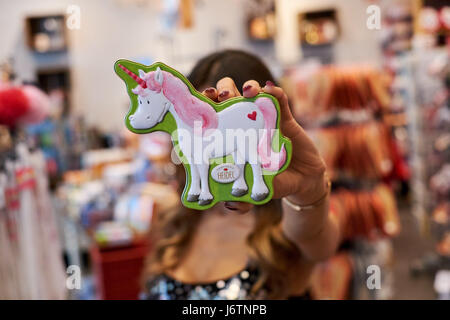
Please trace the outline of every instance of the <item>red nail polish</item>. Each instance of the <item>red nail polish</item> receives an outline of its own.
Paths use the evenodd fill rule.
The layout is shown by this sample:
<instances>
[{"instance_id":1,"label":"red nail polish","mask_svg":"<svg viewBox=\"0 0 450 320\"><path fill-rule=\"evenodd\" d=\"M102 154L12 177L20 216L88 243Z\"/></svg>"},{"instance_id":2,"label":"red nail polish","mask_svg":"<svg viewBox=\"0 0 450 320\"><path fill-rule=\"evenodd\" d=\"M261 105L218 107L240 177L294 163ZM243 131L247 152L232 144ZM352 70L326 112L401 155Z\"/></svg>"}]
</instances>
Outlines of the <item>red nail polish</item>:
<instances>
[{"instance_id":1,"label":"red nail polish","mask_svg":"<svg viewBox=\"0 0 450 320\"><path fill-rule=\"evenodd\" d=\"M266 80L266 86L275 86L275 85L272 81L268 80L267 82Z\"/></svg>"},{"instance_id":2,"label":"red nail polish","mask_svg":"<svg viewBox=\"0 0 450 320\"><path fill-rule=\"evenodd\" d=\"M253 87L250 85L246 85L248 86L243 87L243 91L247 91Z\"/></svg>"},{"instance_id":3,"label":"red nail polish","mask_svg":"<svg viewBox=\"0 0 450 320\"><path fill-rule=\"evenodd\" d=\"M219 95L219 97L224 98L228 96L229 95L229 91L225 90L226 91L222 91Z\"/></svg>"},{"instance_id":4,"label":"red nail polish","mask_svg":"<svg viewBox=\"0 0 450 320\"><path fill-rule=\"evenodd\" d=\"M215 90L214 88L210 87L211 88L207 88L205 91L206 93L213 94Z\"/></svg>"}]
</instances>

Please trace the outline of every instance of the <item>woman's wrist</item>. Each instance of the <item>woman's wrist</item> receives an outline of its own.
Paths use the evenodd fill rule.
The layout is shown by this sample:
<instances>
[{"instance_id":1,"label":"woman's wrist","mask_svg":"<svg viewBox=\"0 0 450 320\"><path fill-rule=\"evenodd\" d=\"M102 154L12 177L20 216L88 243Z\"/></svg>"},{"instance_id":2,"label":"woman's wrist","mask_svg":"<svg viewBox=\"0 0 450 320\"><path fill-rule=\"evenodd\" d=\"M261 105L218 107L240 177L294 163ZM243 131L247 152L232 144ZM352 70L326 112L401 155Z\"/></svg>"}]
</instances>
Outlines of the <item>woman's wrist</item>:
<instances>
[{"instance_id":1,"label":"woman's wrist","mask_svg":"<svg viewBox=\"0 0 450 320\"><path fill-rule=\"evenodd\" d=\"M313 204L319 201L328 195L330 187L329 177L325 173L317 179L315 179L314 183L303 190L286 196L289 201L301 206L308 206Z\"/></svg>"}]
</instances>

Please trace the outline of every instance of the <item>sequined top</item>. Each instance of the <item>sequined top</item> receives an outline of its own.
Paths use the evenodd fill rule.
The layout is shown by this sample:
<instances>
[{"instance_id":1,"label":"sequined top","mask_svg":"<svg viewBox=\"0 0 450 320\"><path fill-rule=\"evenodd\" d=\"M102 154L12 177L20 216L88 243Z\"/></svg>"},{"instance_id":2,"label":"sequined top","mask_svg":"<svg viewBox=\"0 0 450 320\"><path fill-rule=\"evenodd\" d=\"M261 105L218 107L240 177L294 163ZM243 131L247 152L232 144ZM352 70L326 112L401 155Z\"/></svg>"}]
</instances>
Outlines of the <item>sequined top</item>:
<instances>
[{"instance_id":1,"label":"sequined top","mask_svg":"<svg viewBox=\"0 0 450 320\"><path fill-rule=\"evenodd\" d=\"M146 286L147 291L142 294L141 298L149 300L241 300L254 299L256 296L251 294L251 289L257 280L259 275L259 270L254 267L247 266L244 270L229 278L209 283L203 283L193 284L183 283L164 274L156 277L149 281ZM263 289L257 295L259 299L264 294Z\"/></svg>"}]
</instances>

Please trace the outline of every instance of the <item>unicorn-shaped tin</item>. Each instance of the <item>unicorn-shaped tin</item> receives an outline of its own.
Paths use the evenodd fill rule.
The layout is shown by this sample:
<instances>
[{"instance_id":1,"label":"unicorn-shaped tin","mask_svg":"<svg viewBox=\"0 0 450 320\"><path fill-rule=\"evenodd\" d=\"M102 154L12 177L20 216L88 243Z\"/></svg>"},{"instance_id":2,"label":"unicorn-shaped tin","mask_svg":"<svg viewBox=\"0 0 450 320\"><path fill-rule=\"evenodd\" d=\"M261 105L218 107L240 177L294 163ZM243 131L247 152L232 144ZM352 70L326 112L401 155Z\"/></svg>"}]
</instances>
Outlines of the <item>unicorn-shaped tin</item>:
<instances>
[{"instance_id":1,"label":"unicorn-shaped tin","mask_svg":"<svg viewBox=\"0 0 450 320\"><path fill-rule=\"evenodd\" d=\"M115 65L115 71L126 84L131 103L130 109L125 119L126 127L133 132L141 134L157 131L164 131L171 134L174 148L186 169L186 183L182 197L182 203L187 207L200 210L208 209L220 201L241 201L256 204L263 204L270 200L273 194L272 182L275 175L286 169L290 162L292 146L290 141L279 132L280 109L277 100L270 95L262 93L253 98L236 97L220 103L214 102L197 91L182 74L160 62L147 66L126 60L118 60Z\"/></svg>"}]
</instances>

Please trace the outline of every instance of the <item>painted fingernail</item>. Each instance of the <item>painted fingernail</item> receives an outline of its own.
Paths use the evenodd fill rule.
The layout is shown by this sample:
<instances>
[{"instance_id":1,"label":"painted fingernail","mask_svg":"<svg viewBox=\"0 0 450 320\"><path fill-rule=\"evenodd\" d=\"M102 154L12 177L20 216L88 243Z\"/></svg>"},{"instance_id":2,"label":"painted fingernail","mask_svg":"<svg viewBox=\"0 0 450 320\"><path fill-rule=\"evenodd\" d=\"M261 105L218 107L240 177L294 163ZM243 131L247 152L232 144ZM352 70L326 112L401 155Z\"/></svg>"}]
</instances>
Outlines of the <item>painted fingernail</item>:
<instances>
[{"instance_id":1,"label":"painted fingernail","mask_svg":"<svg viewBox=\"0 0 450 320\"><path fill-rule=\"evenodd\" d=\"M205 88L205 92L209 94L213 94L215 90L215 89L211 87L206 89Z\"/></svg>"},{"instance_id":2,"label":"painted fingernail","mask_svg":"<svg viewBox=\"0 0 450 320\"><path fill-rule=\"evenodd\" d=\"M229 95L229 91L227 90L223 90L225 91L222 91L219 95L220 98L224 98L228 96Z\"/></svg>"},{"instance_id":3,"label":"painted fingernail","mask_svg":"<svg viewBox=\"0 0 450 320\"><path fill-rule=\"evenodd\" d=\"M252 87L252 85L246 85L248 86L244 86L243 89L244 92L250 90Z\"/></svg>"},{"instance_id":4,"label":"painted fingernail","mask_svg":"<svg viewBox=\"0 0 450 320\"><path fill-rule=\"evenodd\" d=\"M276 85L271 81L269 80L267 81L266 82L266 86L271 86L271 87Z\"/></svg>"}]
</instances>

